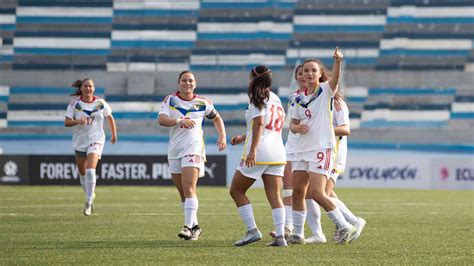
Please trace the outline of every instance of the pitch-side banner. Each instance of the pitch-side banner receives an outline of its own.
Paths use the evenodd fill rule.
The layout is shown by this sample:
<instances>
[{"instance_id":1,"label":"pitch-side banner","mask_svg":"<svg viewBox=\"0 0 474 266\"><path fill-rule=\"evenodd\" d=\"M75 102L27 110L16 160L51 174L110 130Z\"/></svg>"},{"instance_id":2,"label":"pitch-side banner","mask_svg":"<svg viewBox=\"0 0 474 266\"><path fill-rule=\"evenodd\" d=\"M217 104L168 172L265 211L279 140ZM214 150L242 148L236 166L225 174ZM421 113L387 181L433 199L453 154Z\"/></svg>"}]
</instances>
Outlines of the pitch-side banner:
<instances>
[{"instance_id":1,"label":"pitch-side banner","mask_svg":"<svg viewBox=\"0 0 474 266\"><path fill-rule=\"evenodd\" d=\"M0 184L28 184L29 170L28 164L29 160L29 156L17 155L0 155Z\"/></svg>"},{"instance_id":2,"label":"pitch-side banner","mask_svg":"<svg viewBox=\"0 0 474 266\"><path fill-rule=\"evenodd\" d=\"M97 185L173 185L168 168L168 163L166 155L152 156L115 156L109 155L102 158L97 167ZM75 164L75 156L55 155L39 156L33 155L29 156L29 184L36 185L75 185L79 184L79 173ZM217 155L215 156L207 156L207 161L205 167L205 177L199 179L198 185L222 186L226 186L226 156Z\"/></svg>"},{"instance_id":3,"label":"pitch-side banner","mask_svg":"<svg viewBox=\"0 0 474 266\"><path fill-rule=\"evenodd\" d=\"M385 152L372 151L350 150L345 172L337 181L336 187L378 188L423 189L431 189L431 157L417 153L403 152L393 152L383 151Z\"/></svg>"},{"instance_id":4,"label":"pitch-side banner","mask_svg":"<svg viewBox=\"0 0 474 266\"><path fill-rule=\"evenodd\" d=\"M446 189L469 190L474 190L474 156L459 156L455 157L453 156L449 157L445 156L444 157L434 158L432 161L432 172L433 182L432 187L435 189Z\"/></svg>"}]
</instances>

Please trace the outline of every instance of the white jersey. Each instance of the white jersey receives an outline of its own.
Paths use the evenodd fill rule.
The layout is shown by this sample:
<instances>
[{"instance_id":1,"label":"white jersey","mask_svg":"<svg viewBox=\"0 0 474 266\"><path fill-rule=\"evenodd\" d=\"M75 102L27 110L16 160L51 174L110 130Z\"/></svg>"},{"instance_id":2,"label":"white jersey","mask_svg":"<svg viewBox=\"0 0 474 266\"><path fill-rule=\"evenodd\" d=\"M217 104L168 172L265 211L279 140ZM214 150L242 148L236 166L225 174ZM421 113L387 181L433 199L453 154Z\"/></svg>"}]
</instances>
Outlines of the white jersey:
<instances>
[{"instance_id":1,"label":"white jersey","mask_svg":"<svg viewBox=\"0 0 474 266\"><path fill-rule=\"evenodd\" d=\"M204 160L206 159L202 125L204 117L215 111L213 104L208 100L195 94L193 99L188 101L181 98L178 91L177 93L167 96L163 102L159 115L163 114L173 118L190 119L195 122L195 126L192 128L186 128L178 125L170 128L170 137L168 149L168 159L178 159L188 155L200 155Z\"/></svg>"},{"instance_id":2,"label":"white jersey","mask_svg":"<svg viewBox=\"0 0 474 266\"><path fill-rule=\"evenodd\" d=\"M347 158L347 136L336 136L336 157L335 164L333 168L340 174L344 172ZM340 108L333 104L333 126L335 127L345 125L350 125L349 116L349 110L345 101L341 100L340 103Z\"/></svg>"},{"instance_id":3,"label":"white jersey","mask_svg":"<svg viewBox=\"0 0 474 266\"><path fill-rule=\"evenodd\" d=\"M73 134L72 145L74 150L83 151L87 149L87 147L95 143L104 145L105 141L105 134L103 128L104 117L107 117L111 115L112 111L110 107L103 98L94 96L92 102L84 102L81 97L75 97L69 104L65 116L69 118L77 120L77 119L88 118L88 121L86 125L77 125L73 127Z\"/></svg>"},{"instance_id":4,"label":"white jersey","mask_svg":"<svg viewBox=\"0 0 474 266\"><path fill-rule=\"evenodd\" d=\"M335 148L336 142L332 122L332 116L331 99L334 95L329 85L328 81L320 84L320 89L317 88L314 94L310 95L306 95L306 92L298 95L295 100L297 106L295 112L292 113L292 118L299 120L304 124L308 125L309 129L309 132L305 134L300 134L297 147L298 153L305 153L317 150L321 150L329 148Z\"/></svg>"},{"instance_id":5,"label":"white jersey","mask_svg":"<svg viewBox=\"0 0 474 266\"><path fill-rule=\"evenodd\" d=\"M287 155L296 153L298 151L297 148L298 143L299 139L299 133L294 133L290 130L289 129L287 140L285 144L285 148L286 152ZM295 103L296 97L300 94L305 92L301 90L298 90L291 93L288 98L288 114L291 118L292 117L292 113L295 111L296 107L296 101Z\"/></svg>"},{"instance_id":6,"label":"white jersey","mask_svg":"<svg viewBox=\"0 0 474 266\"><path fill-rule=\"evenodd\" d=\"M265 164L286 164L286 158L285 149L283 143L281 131L284 123L285 113L280 100L278 96L271 91L269 98L264 107L260 110L253 104L250 102L248 108L245 112L245 117L247 128L246 133L246 137L242 159L245 160L251 147L252 141L253 120L255 117L264 116L264 128L257 147L256 154L256 164L262 165Z\"/></svg>"}]
</instances>

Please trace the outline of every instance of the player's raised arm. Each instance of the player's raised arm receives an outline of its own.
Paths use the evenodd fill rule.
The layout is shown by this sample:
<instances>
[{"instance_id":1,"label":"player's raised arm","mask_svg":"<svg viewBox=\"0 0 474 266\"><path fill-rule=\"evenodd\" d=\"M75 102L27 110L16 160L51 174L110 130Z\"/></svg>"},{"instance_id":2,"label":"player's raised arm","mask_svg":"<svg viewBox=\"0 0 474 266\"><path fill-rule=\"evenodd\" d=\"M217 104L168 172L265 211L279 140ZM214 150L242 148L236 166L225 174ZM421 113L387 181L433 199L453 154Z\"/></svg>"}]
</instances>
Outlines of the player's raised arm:
<instances>
[{"instance_id":1,"label":"player's raised arm","mask_svg":"<svg viewBox=\"0 0 474 266\"><path fill-rule=\"evenodd\" d=\"M334 62L332 71L332 75L330 79L329 80L329 84L333 93L334 94L338 89L339 79L341 71L342 62L343 56L342 52L339 50L337 46L336 46L333 57L334 58Z\"/></svg>"}]
</instances>

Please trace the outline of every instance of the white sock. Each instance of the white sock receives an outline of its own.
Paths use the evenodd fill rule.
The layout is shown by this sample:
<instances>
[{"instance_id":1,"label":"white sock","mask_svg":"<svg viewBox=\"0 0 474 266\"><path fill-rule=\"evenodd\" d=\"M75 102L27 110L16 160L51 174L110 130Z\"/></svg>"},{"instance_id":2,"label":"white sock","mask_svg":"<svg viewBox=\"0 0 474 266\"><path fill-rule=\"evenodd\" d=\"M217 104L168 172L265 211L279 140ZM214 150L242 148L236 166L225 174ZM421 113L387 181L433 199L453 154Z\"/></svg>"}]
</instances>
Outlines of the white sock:
<instances>
[{"instance_id":1,"label":"white sock","mask_svg":"<svg viewBox=\"0 0 474 266\"><path fill-rule=\"evenodd\" d=\"M80 181L81 187L82 187L84 192L86 193L85 182L85 175L80 175Z\"/></svg>"},{"instance_id":2,"label":"white sock","mask_svg":"<svg viewBox=\"0 0 474 266\"><path fill-rule=\"evenodd\" d=\"M306 199L307 212L307 216L306 218L308 222L308 224L314 236L322 233L321 218L321 213L320 206L312 199Z\"/></svg>"},{"instance_id":3,"label":"white sock","mask_svg":"<svg viewBox=\"0 0 474 266\"><path fill-rule=\"evenodd\" d=\"M184 207L184 220L185 224L184 225L189 228L191 228L196 224L195 220L197 216L198 206L198 199L195 197L191 198L185 198Z\"/></svg>"},{"instance_id":4,"label":"white sock","mask_svg":"<svg viewBox=\"0 0 474 266\"><path fill-rule=\"evenodd\" d=\"M340 210L347 221L352 224L356 224L358 221L357 217L351 212L348 208L340 199L336 198L332 198L333 201Z\"/></svg>"},{"instance_id":5,"label":"white sock","mask_svg":"<svg viewBox=\"0 0 474 266\"><path fill-rule=\"evenodd\" d=\"M239 214L242 220L246 226L247 228L248 231L257 227L256 224L254 216L253 209L251 204L246 204L248 205L244 205L238 208Z\"/></svg>"},{"instance_id":6,"label":"white sock","mask_svg":"<svg viewBox=\"0 0 474 266\"><path fill-rule=\"evenodd\" d=\"M95 169L86 169L85 182L86 202L91 203L92 203L93 199L93 197L96 185L96 176Z\"/></svg>"},{"instance_id":7,"label":"white sock","mask_svg":"<svg viewBox=\"0 0 474 266\"><path fill-rule=\"evenodd\" d=\"M339 208L336 207L335 209L329 212L326 213L339 230L346 229L352 226L345 220L343 215Z\"/></svg>"},{"instance_id":8,"label":"white sock","mask_svg":"<svg viewBox=\"0 0 474 266\"><path fill-rule=\"evenodd\" d=\"M275 229L275 236L281 236L284 234L285 216L285 208L274 208L276 209L272 209L272 214L273 222Z\"/></svg>"},{"instance_id":9,"label":"white sock","mask_svg":"<svg viewBox=\"0 0 474 266\"><path fill-rule=\"evenodd\" d=\"M285 205L285 226L290 229L293 229L293 219L292 210L292 206L289 206Z\"/></svg>"},{"instance_id":10,"label":"white sock","mask_svg":"<svg viewBox=\"0 0 474 266\"><path fill-rule=\"evenodd\" d=\"M305 211L297 211L293 210L293 220L294 230L294 234L304 238L304 225L307 213L305 209Z\"/></svg>"}]
</instances>

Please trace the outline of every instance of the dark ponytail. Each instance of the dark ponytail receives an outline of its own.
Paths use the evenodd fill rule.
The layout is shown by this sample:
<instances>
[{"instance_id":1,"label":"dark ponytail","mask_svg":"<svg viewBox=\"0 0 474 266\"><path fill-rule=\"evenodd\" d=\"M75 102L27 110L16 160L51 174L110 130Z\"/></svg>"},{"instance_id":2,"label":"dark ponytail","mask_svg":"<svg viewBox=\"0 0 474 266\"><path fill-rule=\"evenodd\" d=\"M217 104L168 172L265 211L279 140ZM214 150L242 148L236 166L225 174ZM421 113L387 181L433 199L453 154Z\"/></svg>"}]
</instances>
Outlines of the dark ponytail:
<instances>
[{"instance_id":1,"label":"dark ponytail","mask_svg":"<svg viewBox=\"0 0 474 266\"><path fill-rule=\"evenodd\" d=\"M83 83L86 81L90 80L93 81L89 78L86 78L82 80L77 80L72 83L71 86L72 88L76 88L76 91L69 96L82 96L81 88Z\"/></svg>"},{"instance_id":2,"label":"dark ponytail","mask_svg":"<svg viewBox=\"0 0 474 266\"><path fill-rule=\"evenodd\" d=\"M270 90L272 83L272 74L270 69L263 65L258 65L252 69L250 75L251 79L248 90L248 95L251 103L253 104L260 110L265 106L265 102L269 99L270 95Z\"/></svg>"}]
</instances>

